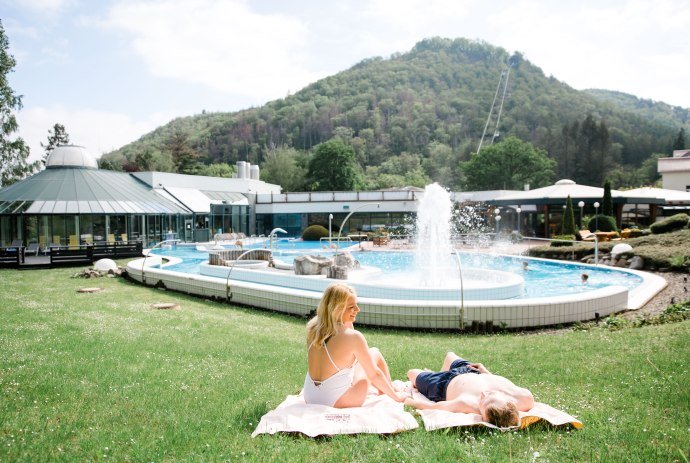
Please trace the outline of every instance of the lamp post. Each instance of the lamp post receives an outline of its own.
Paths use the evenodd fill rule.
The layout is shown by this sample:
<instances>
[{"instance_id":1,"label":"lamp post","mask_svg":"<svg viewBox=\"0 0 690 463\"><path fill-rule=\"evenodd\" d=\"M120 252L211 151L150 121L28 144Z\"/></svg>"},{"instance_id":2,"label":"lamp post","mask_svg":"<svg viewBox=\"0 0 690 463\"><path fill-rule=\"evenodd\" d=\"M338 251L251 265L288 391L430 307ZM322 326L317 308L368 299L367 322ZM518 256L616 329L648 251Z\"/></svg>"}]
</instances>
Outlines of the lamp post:
<instances>
[{"instance_id":1,"label":"lamp post","mask_svg":"<svg viewBox=\"0 0 690 463\"><path fill-rule=\"evenodd\" d=\"M500 223L501 219L501 215L499 214L498 213L495 217L496 225L496 235L500 234L499 233Z\"/></svg>"},{"instance_id":2,"label":"lamp post","mask_svg":"<svg viewBox=\"0 0 690 463\"><path fill-rule=\"evenodd\" d=\"M331 246L332 245L331 241L332 239L332 226L333 214L329 214L329 229L328 227L329 235L329 250Z\"/></svg>"},{"instance_id":3,"label":"lamp post","mask_svg":"<svg viewBox=\"0 0 690 463\"><path fill-rule=\"evenodd\" d=\"M598 207L600 206L599 202L596 202L593 204L595 208L595 231L598 231Z\"/></svg>"},{"instance_id":4,"label":"lamp post","mask_svg":"<svg viewBox=\"0 0 690 463\"><path fill-rule=\"evenodd\" d=\"M338 240L336 247L336 255L339 250L339 247L340 239L344 226L349 218L356 212L368 206L372 205L376 205L378 209L379 206L380 208L380 203L366 203L357 207L350 212L345 218L341 224L339 231Z\"/></svg>"},{"instance_id":5,"label":"lamp post","mask_svg":"<svg viewBox=\"0 0 690 463\"><path fill-rule=\"evenodd\" d=\"M521 231L521 222L520 220L521 208L519 207L516 208L517 216L517 232L520 233Z\"/></svg>"},{"instance_id":6,"label":"lamp post","mask_svg":"<svg viewBox=\"0 0 690 463\"><path fill-rule=\"evenodd\" d=\"M579 200L578 205L580 209L580 219L579 223L580 225L580 229L583 229L583 222L582 224L583 218L583 209L585 204L584 201L580 201Z\"/></svg>"}]
</instances>

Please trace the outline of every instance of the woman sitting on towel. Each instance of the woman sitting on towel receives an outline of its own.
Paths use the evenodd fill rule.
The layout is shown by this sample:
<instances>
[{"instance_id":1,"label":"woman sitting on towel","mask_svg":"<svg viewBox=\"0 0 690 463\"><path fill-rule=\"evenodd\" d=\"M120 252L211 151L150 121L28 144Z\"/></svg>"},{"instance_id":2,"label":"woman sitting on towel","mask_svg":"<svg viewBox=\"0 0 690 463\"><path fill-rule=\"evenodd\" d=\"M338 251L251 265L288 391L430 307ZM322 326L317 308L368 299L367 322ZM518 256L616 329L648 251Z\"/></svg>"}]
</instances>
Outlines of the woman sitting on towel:
<instances>
[{"instance_id":1,"label":"woman sitting on towel","mask_svg":"<svg viewBox=\"0 0 690 463\"><path fill-rule=\"evenodd\" d=\"M363 405L370 386L374 386L378 393L386 394L398 402L403 402L407 395L395 390L391 380L388 366L378 349L369 347L364 336L352 326L359 310L355 290L346 284L336 283L329 286L325 291L318 307L316 316L307 323L308 367L303 392L304 399L307 404L319 404L338 408L357 407Z\"/></svg>"}]
</instances>

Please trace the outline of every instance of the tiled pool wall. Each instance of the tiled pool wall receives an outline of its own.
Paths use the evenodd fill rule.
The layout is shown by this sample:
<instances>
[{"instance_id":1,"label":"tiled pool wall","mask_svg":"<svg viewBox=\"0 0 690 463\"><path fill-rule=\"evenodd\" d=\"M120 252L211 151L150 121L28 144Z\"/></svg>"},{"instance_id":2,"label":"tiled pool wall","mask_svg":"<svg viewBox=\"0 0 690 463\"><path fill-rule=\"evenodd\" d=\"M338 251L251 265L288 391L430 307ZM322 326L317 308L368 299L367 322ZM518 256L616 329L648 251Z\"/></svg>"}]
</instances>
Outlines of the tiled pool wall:
<instances>
[{"instance_id":1,"label":"tiled pool wall","mask_svg":"<svg viewBox=\"0 0 690 463\"><path fill-rule=\"evenodd\" d=\"M484 323L489 321L510 328L522 328L554 325L594 319L597 315L601 317L626 309L628 305L628 290L617 285L586 292L564 296L527 299L465 301L463 306L459 300L401 300L360 296L358 300L361 311L357 323L376 326L435 329L461 329L475 322ZM322 294L322 290L295 289L249 281L230 280L230 286L226 286L226 278L178 273L159 268L161 261L159 257L153 256L146 259L144 268L144 259L132 260L127 267L129 275L135 280L148 285L164 284L168 289L201 296L229 300L227 301L300 316L305 316L315 311ZM318 287L337 281L322 278ZM252 272L248 270L234 269L238 271Z\"/></svg>"},{"instance_id":2,"label":"tiled pool wall","mask_svg":"<svg viewBox=\"0 0 690 463\"><path fill-rule=\"evenodd\" d=\"M358 279L350 279L346 281L356 289L358 297L382 299L422 300L461 300L461 295L459 286L455 288L428 288L392 286L387 286L375 280L381 273L379 269L371 267L366 267L353 273L359 273ZM237 280L275 286L299 289L322 293L334 280L321 275L313 276L299 276L292 273L281 273L266 271L253 271L235 267L232 270L228 267L205 264L201 264L199 268L200 274L227 280L230 271L233 280ZM491 280L492 287L471 287L472 281L467 279L468 283L464 286L463 293L465 300L486 300L514 298L522 294L524 287L524 278L507 272L472 269L475 278L486 280Z\"/></svg>"}]
</instances>

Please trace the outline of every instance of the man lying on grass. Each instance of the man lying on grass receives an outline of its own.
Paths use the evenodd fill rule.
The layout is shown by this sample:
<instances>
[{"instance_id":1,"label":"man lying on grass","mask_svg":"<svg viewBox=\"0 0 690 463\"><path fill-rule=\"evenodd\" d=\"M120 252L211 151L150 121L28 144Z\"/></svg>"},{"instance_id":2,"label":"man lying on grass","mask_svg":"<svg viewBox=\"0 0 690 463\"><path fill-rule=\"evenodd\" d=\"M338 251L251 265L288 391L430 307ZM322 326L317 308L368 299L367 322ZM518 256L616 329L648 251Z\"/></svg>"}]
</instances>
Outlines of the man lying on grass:
<instances>
[{"instance_id":1,"label":"man lying on grass","mask_svg":"<svg viewBox=\"0 0 690 463\"><path fill-rule=\"evenodd\" d=\"M428 400L408 398L405 403L418 409L435 409L456 412L480 414L485 421L500 427L519 426L519 411L529 411L534 405L534 398L529 390L517 386L511 381L504 377L490 373L482 363L471 363L448 351L445 358L440 372L416 369L409 370L407 374L410 381Z\"/></svg>"}]
</instances>

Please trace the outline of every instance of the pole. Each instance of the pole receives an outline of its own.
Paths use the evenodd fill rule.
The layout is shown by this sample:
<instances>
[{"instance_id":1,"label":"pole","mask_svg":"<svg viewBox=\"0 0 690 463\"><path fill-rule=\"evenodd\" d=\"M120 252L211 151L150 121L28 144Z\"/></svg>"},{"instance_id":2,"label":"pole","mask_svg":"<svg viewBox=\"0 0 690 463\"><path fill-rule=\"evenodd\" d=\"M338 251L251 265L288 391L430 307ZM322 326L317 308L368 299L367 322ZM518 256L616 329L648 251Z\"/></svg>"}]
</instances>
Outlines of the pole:
<instances>
[{"instance_id":1,"label":"pole","mask_svg":"<svg viewBox=\"0 0 690 463\"><path fill-rule=\"evenodd\" d=\"M332 245L332 224L333 214L329 214L329 250Z\"/></svg>"},{"instance_id":2,"label":"pole","mask_svg":"<svg viewBox=\"0 0 690 463\"><path fill-rule=\"evenodd\" d=\"M373 205L377 205L375 206L380 207L380 203L366 203L357 207L350 212L345 218L341 224L339 231L338 240L336 247L336 254L339 250L339 245L341 236L344 226L349 218L356 212L361 209L368 206Z\"/></svg>"}]
</instances>

